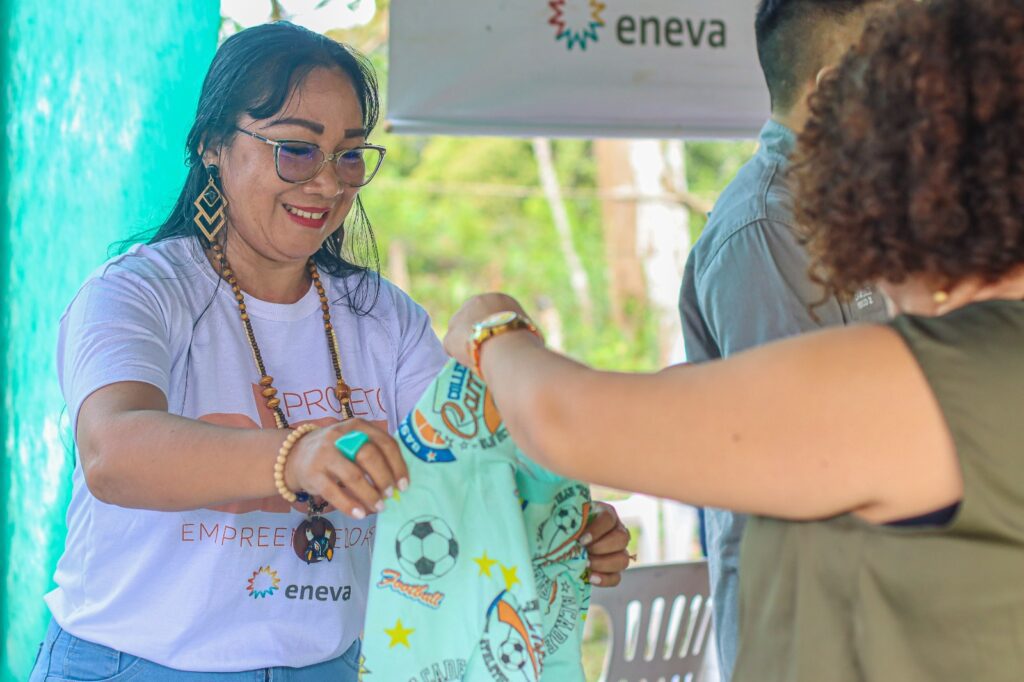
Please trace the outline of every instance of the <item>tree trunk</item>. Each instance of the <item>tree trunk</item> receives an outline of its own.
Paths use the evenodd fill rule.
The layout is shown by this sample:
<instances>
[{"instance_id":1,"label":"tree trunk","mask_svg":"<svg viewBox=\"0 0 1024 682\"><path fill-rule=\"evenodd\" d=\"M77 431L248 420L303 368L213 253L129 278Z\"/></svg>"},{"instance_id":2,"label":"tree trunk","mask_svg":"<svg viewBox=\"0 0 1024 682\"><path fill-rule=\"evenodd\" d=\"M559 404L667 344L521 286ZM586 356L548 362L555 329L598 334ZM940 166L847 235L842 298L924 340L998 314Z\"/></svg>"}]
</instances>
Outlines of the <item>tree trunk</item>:
<instances>
[{"instance_id":1,"label":"tree trunk","mask_svg":"<svg viewBox=\"0 0 1024 682\"><path fill-rule=\"evenodd\" d=\"M665 143L653 140L638 140L630 142L629 162L632 167L639 199L636 210L637 234L636 248L644 270L649 305L657 320L660 364L664 366L682 359L682 345L680 323L678 317L678 294L689 244L689 211L675 197L686 188L685 165L681 141Z\"/></svg>"},{"instance_id":2,"label":"tree trunk","mask_svg":"<svg viewBox=\"0 0 1024 682\"><path fill-rule=\"evenodd\" d=\"M593 306L589 288L589 279L583 266L582 260L573 243L570 224L554 165L550 142L547 138L534 138L533 147L544 192L550 207L561 250L570 274L570 284L580 307L581 317L585 327L590 327L593 319Z\"/></svg>"},{"instance_id":3,"label":"tree trunk","mask_svg":"<svg viewBox=\"0 0 1024 682\"><path fill-rule=\"evenodd\" d=\"M407 248L405 242L399 239L393 239L390 243L388 249L388 275L392 282L400 289L407 292L410 290L411 281L407 261Z\"/></svg>"},{"instance_id":4,"label":"tree trunk","mask_svg":"<svg viewBox=\"0 0 1024 682\"><path fill-rule=\"evenodd\" d=\"M632 167L629 163L631 142L625 140L595 140L594 153L596 158L598 187L601 203L609 302L612 320L616 326L631 335L636 333L636 322L627 316L626 311L631 302L645 305L647 298L646 282L642 264L637 254L636 193L634 188Z\"/></svg>"}]
</instances>

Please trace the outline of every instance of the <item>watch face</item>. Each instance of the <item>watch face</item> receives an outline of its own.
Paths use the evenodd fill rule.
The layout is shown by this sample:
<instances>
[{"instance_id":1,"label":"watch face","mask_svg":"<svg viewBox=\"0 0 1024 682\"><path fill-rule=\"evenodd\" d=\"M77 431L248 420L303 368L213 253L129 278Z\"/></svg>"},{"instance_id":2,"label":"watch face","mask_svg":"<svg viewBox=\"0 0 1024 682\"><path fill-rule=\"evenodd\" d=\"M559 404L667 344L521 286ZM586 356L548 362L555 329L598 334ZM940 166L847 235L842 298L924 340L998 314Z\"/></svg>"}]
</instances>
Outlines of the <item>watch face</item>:
<instances>
[{"instance_id":1,"label":"watch face","mask_svg":"<svg viewBox=\"0 0 1024 682\"><path fill-rule=\"evenodd\" d=\"M482 327L487 328L497 327L508 324L518 317L517 313L510 311L503 311L501 312L495 313L486 318L480 323Z\"/></svg>"}]
</instances>

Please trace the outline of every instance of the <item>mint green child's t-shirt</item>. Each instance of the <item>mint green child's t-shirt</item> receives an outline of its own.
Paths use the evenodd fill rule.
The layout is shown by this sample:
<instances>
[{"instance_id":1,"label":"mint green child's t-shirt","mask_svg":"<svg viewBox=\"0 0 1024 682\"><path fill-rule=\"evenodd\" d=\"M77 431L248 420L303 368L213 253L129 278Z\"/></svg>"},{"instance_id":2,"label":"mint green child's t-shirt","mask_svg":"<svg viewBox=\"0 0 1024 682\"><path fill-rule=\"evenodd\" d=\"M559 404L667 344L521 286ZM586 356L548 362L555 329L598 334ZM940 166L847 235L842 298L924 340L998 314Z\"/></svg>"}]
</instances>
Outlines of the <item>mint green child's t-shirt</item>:
<instances>
[{"instance_id":1,"label":"mint green child's t-shirt","mask_svg":"<svg viewBox=\"0 0 1024 682\"><path fill-rule=\"evenodd\" d=\"M588 486L550 473L527 459L510 438L486 387L473 372L451 360L400 426L397 436L410 471L411 487L388 502L386 510L378 516L363 648L362 680L366 682L447 682L452 680L514 682L584 682L580 652L582 627L590 597L585 550L578 543L591 510Z\"/></svg>"}]
</instances>

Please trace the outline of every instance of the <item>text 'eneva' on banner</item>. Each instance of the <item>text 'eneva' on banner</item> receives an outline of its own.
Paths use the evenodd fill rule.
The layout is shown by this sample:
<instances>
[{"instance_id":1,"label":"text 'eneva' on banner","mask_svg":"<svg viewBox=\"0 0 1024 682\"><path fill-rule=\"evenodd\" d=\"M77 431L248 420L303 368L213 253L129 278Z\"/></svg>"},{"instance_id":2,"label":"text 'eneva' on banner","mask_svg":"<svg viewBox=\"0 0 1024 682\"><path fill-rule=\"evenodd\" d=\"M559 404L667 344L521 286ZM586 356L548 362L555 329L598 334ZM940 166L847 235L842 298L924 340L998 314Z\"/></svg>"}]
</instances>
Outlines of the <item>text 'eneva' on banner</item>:
<instances>
[{"instance_id":1,"label":"text 'eneva' on banner","mask_svg":"<svg viewBox=\"0 0 1024 682\"><path fill-rule=\"evenodd\" d=\"M613 137L754 137L769 114L769 99L757 58L754 30L755 0L476 0L400 0L391 5L389 107L387 119L397 133Z\"/></svg>"}]
</instances>

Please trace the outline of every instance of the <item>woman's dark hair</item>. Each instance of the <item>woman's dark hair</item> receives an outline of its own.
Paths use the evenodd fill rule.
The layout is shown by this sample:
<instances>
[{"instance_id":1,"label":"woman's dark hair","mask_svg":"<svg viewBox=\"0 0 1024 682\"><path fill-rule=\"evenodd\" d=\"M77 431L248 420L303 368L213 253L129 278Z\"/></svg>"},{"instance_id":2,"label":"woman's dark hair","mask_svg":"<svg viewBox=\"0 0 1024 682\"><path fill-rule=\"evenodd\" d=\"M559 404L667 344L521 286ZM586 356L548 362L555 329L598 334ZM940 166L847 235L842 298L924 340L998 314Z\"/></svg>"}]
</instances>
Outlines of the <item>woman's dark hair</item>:
<instances>
[{"instance_id":1,"label":"woman's dark hair","mask_svg":"<svg viewBox=\"0 0 1024 682\"><path fill-rule=\"evenodd\" d=\"M903 282L909 276L922 277L944 287L975 275L991 283L1024 262L1024 0L902 0L891 11L872 19L860 44L845 58L834 77L826 78L810 101L813 116L800 136L793 167L797 187L796 220L806 230L815 276L835 293L848 294L867 283L880 280Z\"/></svg>"},{"instance_id":2,"label":"woman's dark hair","mask_svg":"<svg viewBox=\"0 0 1024 682\"><path fill-rule=\"evenodd\" d=\"M324 36L287 22L277 22L246 29L228 38L218 49L203 83L195 119L186 142L188 174L171 213L148 242L153 243L185 236L193 236L206 246L206 239L193 221L196 211L193 203L208 182L208 175L202 162L200 149L226 144L236 133L236 125L245 112L255 119L266 119L279 112L308 74L316 68L340 69L351 81L362 108L362 126L369 134L377 124L379 115L378 87L374 71L368 60L353 50ZM356 285L348 290L347 304L354 312L365 314L371 310L379 292L379 259L374 233L358 195L345 225L330 236L314 256L314 261L321 270L336 276L359 275Z\"/></svg>"}]
</instances>

